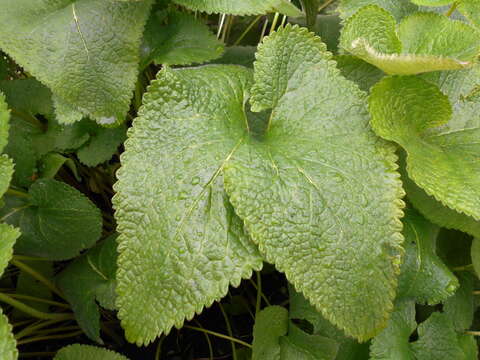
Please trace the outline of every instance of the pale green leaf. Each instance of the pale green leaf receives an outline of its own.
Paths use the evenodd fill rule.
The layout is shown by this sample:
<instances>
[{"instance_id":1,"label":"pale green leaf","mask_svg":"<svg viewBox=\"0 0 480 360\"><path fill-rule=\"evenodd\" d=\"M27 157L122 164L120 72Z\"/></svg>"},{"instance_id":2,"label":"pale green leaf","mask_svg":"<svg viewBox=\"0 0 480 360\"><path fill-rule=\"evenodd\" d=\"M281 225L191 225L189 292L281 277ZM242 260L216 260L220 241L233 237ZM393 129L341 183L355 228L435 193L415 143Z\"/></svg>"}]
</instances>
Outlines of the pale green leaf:
<instances>
[{"instance_id":1,"label":"pale green leaf","mask_svg":"<svg viewBox=\"0 0 480 360\"><path fill-rule=\"evenodd\" d=\"M465 355L462 348L457 334L449 318L443 314L435 312L424 322L419 325L417 330L418 332L419 340L411 344L412 349L417 359L426 360L465 360Z\"/></svg>"},{"instance_id":2,"label":"pale green leaf","mask_svg":"<svg viewBox=\"0 0 480 360\"><path fill-rule=\"evenodd\" d=\"M290 16L301 16L302 12L287 0L265 0L261 1L255 0L238 0L234 1L228 0L174 0L175 3L186 7L192 10L210 13L223 13L235 15L247 15L264 14L272 12L278 12Z\"/></svg>"},{"instance_id":3,"label":"pale green leaf","mask_svg":"<svg viewBox=\"0 0 480 360\"><path fill-rule=\"evenodd\" d=\"M73 344L75 345L70 345L59 350L54 359L55 360L129 360L124 356L109 350L97 347L87 345Z\"/></svg>"},{"instance_id":4,"label":"pale green leaf","mask_svg":"<svg viewBox=\"0 0 480 360\"><path fill-rule=\"evenodd\" d=\"M394 141L401 145L407 153L407 173L427 193L451 208L464 213L479 221L480 217L480 178L477 176L480 170L480 165L478 161L480 128L480 118L477 114L468 115L468 107L477 106L475 102L462 104L464 108L452 116L452 110L448 98L440 92L436 86L416 77L390 77L383 80L373 88L370 98L370 112L372 116L371 124L377 134L385 139Z\"/></svg>"},{"instance_id":5,"label":"pale green leaf","mask_svg":"<svg viewBox=\"0 0 480 360\"><path fill-rule=\"evenodd\" d=\"M117 193L114 198L119 236L118 302L119 315L128 340L143 344L148 343L162 333L168 333L173 326L181 327L185 319L190 319L204 308L227 294L229 285L238 286L242 278L250 277L253 269L257 270L262 267L262 259L256 247L245 233L243 222L236 216L223 187L222 169L237 147L245 132L244 127L245 116L243 107L251 80L251 71L240 66L211 65L199 68L175 70L166 68L160 72L144 97L144 104L125 144L126 151L121 155L122 167L117 173L119 180L115 187Z\"/></svg>"},{"instance_id":6,"label":"pale green leaf","mask_svg":"<svg viewBox=\"0 0 480 360\"><path fill-rule=\"evenodd\" d=\"M143 28L149 12L151 1L131 2L121 2L109 0L78 0L74 1L68 0L53 1L7 0L2 3L2 11L0 15L0 48L10 55L15 61L52 90L57 107L57 115L68 112L86 115L101 122L119 122L123 121L129 105L136 79L139 56L138 52ZM79 120L79 116L73 118L59 117L60 122Z\"/></svg>"},{"instance_id":7,"label":"pale green leaf","mask_svg":"<svg viewBox=\"0 0 480 360\"><path fill-rule=\"evenodd\" d=\"M22 235L18 240L15 248L17 253L43 257L53 260L64 260L77 256L81 250L91 247L100 238L102 227L102 220L100 210L85 196L73 187L59 181L46 179L37 181L30 187L28 196L22 198L10 197L14 199L6 198L7 205L0 210L0 219L21 229Z\"/></svg>"},{"instance_id":8,"label":"pale green leaf","mask_svg":"<svg viewBox=\"0 0 480 360\"><path fill-rule=\"evenodd\" d=\"M414 5L410 0L394 0L396 1L388 0L341 0L338 9L342 18L345 19L351 16L363 7L369 5L376 5L386 10L392 14L397 21L399 21L406 16L418 11L418 6Z\"/></svg>"},{"instance_id":9,"label":"pale green leaf","mask_svg":"<svg viewBox=\"0 0 480 360\"><path fill-rule=\"evenodd\" d=\"M419 303L427 303L431 305L437 304L444 301L453 295L459 286L458 280L436 254L436 239L438 235L439 228L426 220L420 215L413 210L409 209L406 213L404 220L404 230L406 254L399 280L398 297L412 298Z\"/></svg>"},{"instance_id":10,"label":"pale green leaf","mask_svg":"<svg viewBox=\"0 0 480 360\"><path fill-rule=\"evenodd\" d=\"M416 360L409 343L409 339L411 335L416 328L415 313L415 302L408 300L396 301L395 309L390 318L387 327L378 335L372 341L370 352L370 360Z\"/></svg>"},{"instance_id":11,"label":"pale green leaf","mask_svg":"<svg viewBox=\"0 0 480 360\"><path fill-rule=\"evenodd\" d=\"M287 334L289 326L289 317L288 312L285 308L278 306L269 306L256 315L255 324L253 330L253 337L252 360L280 360L281 349L280 344L280 337Z\"/></svg>"},{"instance_id":12,"label":"pale green leaf","mask_svg":"<svg viewBox=\"0 0 480 360\"><path fill-rule=\"evenodd\" d=\"M461 0L458 5L458 9L460 13L466 17L471 23L477 27L480 27L480 2L477 0Z\"/></svg>"},{"instance_id":13,"label":"pale green leaf","mask_svg":"<svg viewBox=\"0 0 480 360\"><path fill-rule=\"evenodd\" d=\"M400 74L404 75L443 70L452 70L461 69L472 66L480 50L480 34L477 30L462 22L449 19L445 16L433 13L415 13L403 19L397 29L394 17L387 11L375 5L371 5L362 8L346 21L341 37L341 45L344 49L381 69L388 74Z\"/></svg>"},{"instance_id":14,"label":"pale green leaf","mask_svg":"<svg viewBox=\"0 0 480 360\"><path fill-rule=\"evenodd\" d=\"M156 64L179 65L188 65L196 63L202 63L210 61L221 56L223 52L223 45L204 23L190 14L173 11L168 14L167 20L167 24L163 26L162 21L165 16L163 12L153 13L146 26L141 52L142 58L142 68L149 64L153 60Z\"/></svg>"},{"instance_id":15,"label":"pale green leaf","mask_svg":"<svg viewBox=\"0 0 480 360\"><path fill-rule=\"evenodd\" d=\"M8 142L9 125L10 115L8 107L5 98L4 94L0 91L0 154L4 149Z\"/></svg>"},{"instance_id":16,"label":"pale green leaf","mask_svg":"<svg viewBox=\"0 0 480 360\"><path fill-rule=\"evenodd\" d=\"M454 295L445 301L443 308L443 311L446 317L449 318L455 329L459 332L469 329L473 322L475 309L476 307L474 301L474 279L473 275L467 272L459 272L457 275L460 281L460 286Z\"/></svg>"},{"instance_id":17,"label":"pale green leaf","mask_svg":"<svg viewBox=\"0 0 480 360\"><path fill-rule=\"evenodd\" d=\"M14 172L14 165L11 159L9 158L5 155L0 155L0 199L9 187L12 176Z\"/></svg>"},{"instance_id":18,"label":"pale green leaf","mask_svg":"<svg viewBox=\"0 0 480 360\"><path fill-rule=\"evenodd\" d=\"M351 55L340 55L335 57L335 59L337 62L337 66L341 72L343 76L357 84L361 90L368 92L370 88L384 77L384 73L376 67L358 58Z\"/></svg>"},{"instance_id":19,"label":"pale green leaf","mask_svg":"<svg viewBox=\"0 0 480 360\"><path fill-rule=\"evenodd\" d=\"M384 325L391 310L401 258L400 244L403 239L399 233L403 191L395 171L393 149L373 135L368 126L368 117L365 107L365 95L352 83L341 76L324 45L318 38L297 27L287 26L266 39L258 51L255 66L255 84L252 90L252 108L259 110L273 107L265 135L245 136L238 148L225 165L225 186L237 213L244 221L250 234L268 260L286 274L287 278L326 318L349 334L363 340L375 335Z\"/></svg>"},{"instance_id":20,"label":"pale green leaf","mask_svg":"<svg viewBox=\"0 0 480 360\"><path fill-rule=\"evenodd\" d=\"M72 263L58 275L57 282L65 297L71 305L76 317L78 323L88 336L93 340L101 343L100 332L100 314L96 300L102 306L111 310L115 310L115 288L116 284L115 275L117 269L116 262L117 257L116 250L116 234L108 238L94 248Z\"/></svg>"},{"instance_id":21,"label":"pale green leaf","mask_svg":"<svg viewBox=\"0 0 480 360\"><path fill-rule=\"evenodd\" d=\"M405 155L400 156L401 162L400 171L402 178L403 186L407 194L407 197L410 202L426 219L439 226L450 229L457 229L475 236L480 237L480 222L471 217L451 209L445 206L416 185L414 181L407 175L405 165Z\"/></svg>"},{"instance_id":22,"label":"pale green leaf","mask_svg":"<svg viewBox=\"0 0 480 360\"><path fill-rule=\"evenodd\" d=\"M0 358L3 360L16 360L18 357L18 351L16 347L16 341L13 335L12 330L12 326L8 323L8 319L2 312L0 307Z\"/></svg>"},{"instance_id":23,"label":"pale green leaf","mask_svg":"<svg viewBox=\"0 0 480 360\"><path fill-rule=\"evenodd\" d=\"M13 247L20 234L19 230L11 226L4 223L0 223L0 276L4 272L13 254Z\"/></svg>"}]
</instances>

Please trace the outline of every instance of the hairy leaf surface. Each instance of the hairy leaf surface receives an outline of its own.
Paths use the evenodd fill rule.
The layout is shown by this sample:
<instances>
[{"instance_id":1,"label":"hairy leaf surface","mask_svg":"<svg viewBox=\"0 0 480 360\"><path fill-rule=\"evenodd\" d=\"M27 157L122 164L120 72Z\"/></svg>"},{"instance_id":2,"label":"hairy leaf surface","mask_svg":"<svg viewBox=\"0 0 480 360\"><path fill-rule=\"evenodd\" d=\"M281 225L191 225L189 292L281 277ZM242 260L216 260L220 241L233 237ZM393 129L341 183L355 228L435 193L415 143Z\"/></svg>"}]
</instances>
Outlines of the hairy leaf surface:
<instances>
[{"instance_id":1,"label":"hairy leaf surface","mask_svg":"<svg viewBox=\"0 0 480 360\"><path fill-rule=\"evenodd\" d=\"M302 12L292 4L286 0L266 0L262 1L252 0L239 0L235 1L227 0L173 0L178 4L193 10L203 11L209 13L223 13L237 15L246 15L263 14L271 12L278 12L290 16L301 16Z\"/></svg>"},{"instance_id":2,"label":"hairy leaf surface","mask_svg":"<svg viewBox=\"0 0 480 360\"><path fill-rule=\"evenodd\" d=\"M66 123L81 119L81 113L103 123L122 122L128 109L136 77L139 58L138 51L143 28L149 12L151 1L131 2L121 2L110 0L67 0L53 1L7 0L2 3L2 10L0 14L0 47L26 69L52 90L55 99L59 121Z\"/></svg>"},{"instance_id":3,"label":"hairy leaf surface","mask_svg":"<svg viewBox=\"0 0 480 360\"><path fill-rule=\"evenodd\" d=\"M458 5L458 9L462 15L464 15L471 23L477 27L480 27L480 3L476 0L461 0Z\"/></svg>"},{"instance_id":4,"label":"hairy leaf surface","mask_svg":"<svg viewBox=\"0 0 480 360\"><path fill-rule=\"evenodd\" d=\"M418 11L418 6L414 5L410 0L398 0L394 1L388 0L341 0L338 9L343 19L348 18L353 15L359 10L363 7L370 5L376 5L386 10L392 14L397 21L399 21L406 16Z\"/></svg>"},{"instance_id":5,"label":"hairy leaf surface","mask_svg":"<svg viewBox=\"0 0 480 360\"><path fill-rule=\"evenodd\" d=\"M341 46L346 50L381 69L386 73L407 75L433 71L461 69L472 66L480 50L480 34L477 30L462 22L449 19L445 16L433 13L415 13L403 19L397 29L394 17L387 11L375 4L362 8L346 21L341 37Z\"/></svg>"},{"instance_id":6,"label":"hairy leaf surface","mask_svg":"<svg viewBox=\"0 0 480 360\"><path fill-rule=\"evenodd\" d=\"M28 196L22 197L6 197L7 206L0 210L0 218L8 223L19 227L22 233L15 248L18 253L43 257L53 260L64 260L77 256L81 250L91 247L101 235L102 223L100 211L92 202L76 189L64 183L54 180L38 180L30 187Z\"/></svg>"},{"instance_id":7,"label":"hairy leaf surface","mask_svg":"<svg viewBox=\"0 0 480 360\"><path fill-rule=\"evenodd\" d=\"M167 68L161 71L145 96L144 104L125 145L126 151L122 156L122 167L118 173L119 182L115 186L117 193L114 199L120 235L119 240L118 300L119 314L129 340L147 344L163 332L169 332L173 325L180 327L185 318L190 319L196 313L226 295L230 284L238 286L242 278L250 277L252 270L261 268L262 260L255 246L244 232L242 221L236 216L223 187L222 169L244 137L246 120L243 107L251 81L251 70L236 66L213 65L195 69L172 70Z\"/></svg>"},{"instance_id":8,"label":"hairy leaf surface","mask_svg":"<svg viewBox=\"0 0 480 360\"><path fill-rule=\"evenodd\" d=\"M2 312L0 307L0 358L3 360L16 360L18 357L18 351L16 347L16 341L12 332L12 326L8 323L8 319Z\"/></svg>"},{"instance_id":9,"label":"hairy leaf surface","mask_svg":"<svg viewBox=\"0 0 480 360\"><path fill-rule=\"evenodd\" d=\"M462 105L462 109L452 117L452 109L447 97L441 93L437 87L419 78L411 77L390 77L383 80L373 88L370 98L370 110L372 117L372 126L377 134L385 139L394 141L401 145L407 153L407 173L423 189L442 203L475 219L480 221L480 165L478 161L480 128L480 118L477 112L468 112L471 107L477 107L476 102L469 102Z\"/></svg>"},{"instance_id":10,"label":"hairy leaf surface","mask_svg":"<svg viewBox=\"0 0 480 360\"><path fill-rule=\"evenodd\" d=\"M54 359L55 360L127 360L129 359L119 354L109 350L92 346L87 345L73 344L75 345L70 345L59 350Z\"/></svg>"}]
</instances>

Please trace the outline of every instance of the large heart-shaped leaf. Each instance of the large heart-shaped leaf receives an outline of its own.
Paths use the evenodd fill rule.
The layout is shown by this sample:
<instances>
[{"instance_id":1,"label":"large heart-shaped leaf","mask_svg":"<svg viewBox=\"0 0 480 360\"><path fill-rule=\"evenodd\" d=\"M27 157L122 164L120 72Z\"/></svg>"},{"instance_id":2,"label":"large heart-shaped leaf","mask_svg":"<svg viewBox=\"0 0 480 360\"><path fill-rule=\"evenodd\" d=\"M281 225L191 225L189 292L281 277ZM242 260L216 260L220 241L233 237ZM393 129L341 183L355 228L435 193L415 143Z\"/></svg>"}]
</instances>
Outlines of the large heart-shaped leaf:
<instances>
[{"instance_id":1,"label":"large heart-shaped leaf","mask_svg":"<svg viewBox=\"0 0 480 360\"><path fill-rule=\"evenodd\" d=\"M58 117L60 122L70 122L81 119L83 113L102 123L111 123L123 121L129 105L136 78L139 56L139 49L142 32L149 12L151 1L129 2L122 2L111 0L67 0L53 1L7 0L2 2L2 10L0 14L0 47L28 71L51 89L53 93Z\"/></svg>"},{"instance_id":2,"label":"large heart-shaped leaf","mask_svg":"<svg viewBox=\"0 0 480 360\"><path fill-rule=\"evenodd\" d=\"M300 28L288 26L266 40L259 50L255 71L252 104L254 110L273 108L271 115L266 112L251 114L246 103L251 81L250 70L233 66L213 66L179 70L163 69L145 96L145 104L134 124L123 155L115 203L120 233L118 287L120 314L129 339L142 343L171 328L225 294L227 283L238 284L240 276L248 276L259 260L253 247L242 234L241 224L234 215L223 189L222 176L236 212L245 222L249 233L265 255L331 321L360 339L371 337L382 328L392 307L400 261L402 189L395 170L393 148L377 138L369 129L365 95L352 83L342 77L320 39Z\"/></svg>"},{"instance_id":3,"label":"large heart-shaped leaf","mask_svg":"<svg viewBox=\"0 0 480 360\"><path fill-rule=\"evenodd\" d=\"M370 110L372 117L372 125L377 134L385 139L394 141L401 145L407 153L407 171L409 176L430 195L449 207L472 217L480 221L480 165L478 161L480 128L480 120L477 100L462 102L452 118L452 109L448 98L435 86L418 77L390 77L384 79L373 88L370 98Z\"/></svg>"}]
</instances>

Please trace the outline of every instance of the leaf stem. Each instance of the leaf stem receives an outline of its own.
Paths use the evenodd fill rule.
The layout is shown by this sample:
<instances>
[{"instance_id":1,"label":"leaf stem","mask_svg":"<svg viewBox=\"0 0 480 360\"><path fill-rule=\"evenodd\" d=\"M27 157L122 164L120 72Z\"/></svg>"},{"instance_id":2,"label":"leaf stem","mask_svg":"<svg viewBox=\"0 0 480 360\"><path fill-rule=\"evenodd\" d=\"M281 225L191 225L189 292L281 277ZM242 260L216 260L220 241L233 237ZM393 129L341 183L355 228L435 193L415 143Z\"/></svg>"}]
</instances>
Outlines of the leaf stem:
<instances>
[{"instance_id":1,"label":"leaf stem","mask_svg":"<svg viewBox=\"0 0 480 360\"><path fill-rule=\"evenodd\" d=\"M321 12L323 10L335 1L336 0L328 0L326 1L319 7L318 12Z\"/></svg>"},{"instance_id":2,"label":"leaf stem","mask_svg":"<svg viewBox=\"0 0 480 360\"><path fill-rule=\"evenodd\" d=\"M239 37L234 43L233 46L237 46L243 39L253 27L262 17L261 15L255 18L243 32Z\"/></svg>"},{"instance_id":3,"label":"leaf stem","mask_svg":"<svg viewBox=\"0 0 480 360\"><path fill-rule=\"evenodd\" d=\"M256 318L261 308L262 290L262 280L261 275L259 271L256 271L257 283L257 296L256 301L255 316Z\"/></svg>"},{"instance_id":4,"label":"leaf stem","mask_svg":"<svg viewBox=\"0 0 480 360\"><path fill-rule=\"evenodd\" d=\"M45 313L37 310L3 293L0 293L0 301L8 304L19 310L36 318L47 320L60 320L73 319L73 313Z\"/></svg>"},{"instance_id":5,"label":"leaf stem","mask_svg":"<svg viewBox=\"0 0 480 360\"><path fill-rule=\"evenodd\" d=\"M188 325L184 325L184 328L186 328L198 331L207 333L220 338L234 342L246 347L251 348L252 348L252 345L241 340L225 335L210 330Z\"/></svg>"},{"instance_id":6,"label":"leaf stem","mask_svg":"<svg viewBox=\"0 0 480 360\"><path fill-rule=\"evenodd\" d=\"M48 304L54 306L62 307L67 309L71 308L69 304L59 302L51 300L45 299L43 299L27 295L19 294L8 294L10 297L19 299Z\"/></svg>"},{"instance_id":7,"label":"leaf stem","mask_svg":"<svg viewBox=\"0 0 480 360\"><path fill-rule=\"evenodd\" d=\"M17 342L17 345L22 345L34 342L44 341L49 340L62 339L66 338L73 337L80 335L84 332L80 330L73 332L69 333L60 335L40 336L35 338L31 338L23 340Z\"/></svg>"},{"instance_id":8,"label":"leaf stem","mask_svg":"<svg viewBox=\"0 0 480 360\"><path fill-rule=\"evenodd\" d=\"M32 268L14 258L9 262L12 262L10 263L26 273L30 275L37 280L43 284L54 293L61 297L62 298L64 298L63 294L62 294L52 282Z\"/></svg>"},{"instance_id":9,"label":"leaf stem","mask_svg":"<svg viewBox=\"0 0 480 360\"><path fill-rule=\"evenodd\" d=\"M221 303L219 302L218 304L222 314L225 320L227 331L230 337L233 338L233 334L231 326L227 315ZM233 360L237 360L238 358L236 352L235 342L231 341L232 352L232 356Z\"/></svg>"},{"instance_id":10,"label":"leaf stem","mask_svg":"<svg viewBox=\"0 0 480 360\"><path fill-rule=\"evenodd\" d=\"M205 337L209 350L209 359L212 360L213 360L213 356L214 357L212 344L210 340L209 334L205 332L204 333ZM195 320L195 322L198 326L200 328L204 328L198 320Z\"/></svg>"},{"instance_id":11,"label":"leaf stem","mask_svg":"<svg viewBox=\"0 0 480 360\"><path fill-rule=\"evenodd\" d=\"M452 270L456 272L461 271L468 271L473 270L473 264L470 264L468 265L456 267L455 266Z\"/></svg>"},{"instance_id":12,"label":"leaf stem","mask_svg":"<svg viewBox=\"0 0 480 360\"><path fill-rule=\"evenodd\" d=\"M6 194L10 195L24 198L28 197L28 193L23 191L11 188L9 188L6 192Z\"/></svg>"},{"instance_id":13,"label":"leaf stem","mask_svg":"<svg viewBox=\"0 0 480 360\"><path fill-rule=\"evenodd\" d=\"M465 331L464 333L468 335L479 336L480 336L480 331Z\"/></svg>"},{"instance_id":14,"label":"leaf stem","mask_svg":"<svg viewBox=\"0 0 480 360\"><path fill-rule=\"evenodd\" d=\"M445 16L450 17L456 9L457 8L459 4L457 0L456 2L453 3L450 8L446 13Z\"/></svg>"}]
</instances>

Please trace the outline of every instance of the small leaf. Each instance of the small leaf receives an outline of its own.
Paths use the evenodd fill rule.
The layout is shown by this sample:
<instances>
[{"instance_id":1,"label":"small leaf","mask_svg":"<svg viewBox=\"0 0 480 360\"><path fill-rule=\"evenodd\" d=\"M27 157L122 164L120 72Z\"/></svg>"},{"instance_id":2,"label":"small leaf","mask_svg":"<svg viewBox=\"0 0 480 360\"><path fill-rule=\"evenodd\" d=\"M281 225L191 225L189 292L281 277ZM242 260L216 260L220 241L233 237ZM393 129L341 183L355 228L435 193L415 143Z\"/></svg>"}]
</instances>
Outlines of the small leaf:
<instances>
[{"instance_id":1,"label":"small leaf","mask_svg":"<svg viewBox=\"0 0 480 360\"><path fill-rule=\"evenodd\" d=\"M281 350L280 343L280 337L287 334L289 325L289 319L288 312L285 308L278 306L269 306L257 314L253 331L253 345L252 360L280 360L280 354Z\"/></svg>"},{"instance_id":2,"label":"small leaf","mask_svg":"<svg viewBox=\"0 0 480 360\"><path fill-rule=\"evenodd\" d=\"M7 104L5 98L5 97L0 91L0 154L4 149L8 142L9 125L10 115Z\"/></svg>"},{"instance_id":3,"label":"small leaf","mask_svg":"<svg viewBox=\"0 0 480 360\"><path fill-rule=\"evenodd\" d=\"M127 360L129 359L119 354L109 350L92 346L87 345L74 344L65 347L58 351L54 359L55 360Z\"/></svg>"},{"instance_id":4,"label":"small leaf","mask_svg":"<svg viewBox=\"0 0 480 360\"><path fill-rule=\"evenodd\" d=\"M2 312L0 307L0 358L3 360L16 360L18 357L18 351L16 347L16 341L13 335L12 330L12 326L8 323L8 319ZM0 228L0 237L2 230Z\"/></svg>"},{"instance_id":5,"label":"small leaf","mask_svg":"<svg viewBox=\"0 0 480 360\"><path fill-rule=\"evenodd\" d=\"M454 295L445 301L443 308L443 311L446 317L449 318L456 331L462 332L470 328L472 324L476 307L474 301L474 297L473 293L474 287L474 279L473 275L467 272L459 272L458 275L460 282L460 286Z\"/></svg>"},{"instance_id":6,"label":"small leaf","mask_svg":"<svg viewBox=\"0 0 480 360\"><path fill-rule=\"evenodd\" d=\"M142 48L142 68L149 64L153 60L156 64L177 65L187 65L208 62L221 56L223 52L223 45L209 29L206 25L192 15L175 11L168 13L167 25L161 24L164 17L163 12L156 13L152 14L146 26Z\"/></svg>"},{"instance_id":7,"label":"small leaf","mask_svg":"<svg viewBox=\"0 0 480 360\"><path fill-rule=\"evenodd\" d=\"M0 198L2 197L4 193L8 190L14 171L14 165L11 159L9 158L5 155L0 155Z\"/></svg>"},{"instance_id":8,"label":"small leaf","mask_svg":"<svg viewBox=\"0 0 480 360\"><path fill-rule=\"evenodd\" d=\"M286 0L266 0L262 1L254 0L239 0L235 1L227 0L174 0L175 3L196 11L201 11L209 13L222 13L236 15L255 15L264 14L272 12L278 12L292 17L301 16L302 12L292 4Z\"/></svg>"},{"instance_id":9,"label":"small leaf","mask_svg":"<svg viewBox=\"0 0 480 360\"><path fill-rule=\"evenodd\" d=\"M19 227L22 233L15 248L18 253L42 257L52 260L64 260L77 256L81 250L91 247L101 235L102 223L101 214L98 208L87 198L77 190L64 183L48 179L36 181L30 188L28 198L16 198L9 201L7 196L7 206L0 210L0 217L8 223Z\"/></svg>"},{"instance_id":10,"label":"small leaf","mask_svg":"<svg viewBox=\"0 0 480 360\"><path fill-rule=\"evenodd\" d=\"M449 19L445 16L433 13L416 13L405 18L401 22L397 31L395 18L387 11L375 5L371 5L362 8L346 21L341 37L341 45L344 49L381 69L388 74L398 74L405 75L442 70L450 70L461 69L472 66L480 50L479 32L470 26L459 21Z\"/></svg>"},{"instance_id":11,"label":"small leaf","mask_svg":"<svg viewBox=\"0 0 480 360\"><path fill-rule=\"evenodd\" d=\"M121 2L109 0L81 1L67 1L53 2L45 0L33 2L29 0L8 0L3 2L0 17L0 47L29 72L52 90L56 104L57 116L68 112L76 116L58 116L59 122L67 123L74 120L80 120L83 114L101 122L122 122L128 109L133 88L135 84L139 59L138 52L141 36L150 8L151 1L129 2Z\"/></svg>"},{"instance_id":12,"label":"small leaf","mask_svg":"<svg viewBox=\"0 0 480 360\"><path fill-rule=\"evenodd\" d=\"M397 22L404 18L406 16L418 11L418 6L414 5L410 0L397 0L393 1L389 0L341 0L338 9L342 18L346 19L355 14L359 10L364 7L370 5L375 5L387 11L393 15Z\"/></svg>"},{"instance_id":13,"label":"small leaf","mask_svg":"<svg viewBox=\"0 0 480 360\"><path fill-rule=\"evenodd\" d=\"M19 230L9 225L0 222L0 275L3 273L12 257L13 253L13 247L17 239L20 235Z\"/></svg>"},{"instance_id":14,"label":"small leaf","mask_svg":"<svg viewBox=\"0 0 480 360\"><path fill-rule=\"evenodd\" d=\"M407 151L407 170L409 177L428 193L449 207L472 217L480 221L480 180L477 175L480 171L480 164L477 160L479 151L480 119L478 114L462 116L467 109L455 114L451 121L452 109L447 97L441 93L437 87L419 78L411 77L390 77L383 80L372 89L370 101L371 124L376 133L385 139L395 141ZM478 106L478 101L464 106Z\"/></svg>"},{"instance_id":15,"label":"small leaf","mask_svg":"<svg viewBox=\"0 0 480 360\"><path fill-rule=\"evenodd\" d=\"M94 248L72 263L58 275L57 282L59 287L71 305L80 326L92 340L102 343L100 336L100 314L96 300L103 307L111 310L115 310L115 290L116 284L115 275L117 267L116 264L117 255L116 250L116 235L109 237Z\"/></svg>"},{"instance_id":16,"label":"small leaf","mask_svg":"<svg viewBox=\"0 0 480 360\"><path fill-rule=\"evenodd\" d=\"M480 278L480 237L479 239L478 237L473 240L471 248L471 256L474 269L478 277Z\"/></svg>"},{"instance_id":17,"label":"small leaf","mask_svg":"<svg viewBox=\"0 0 480 360\"><path fill-rule=\"evenodd\" d=\"M453 295L459 286L458 280L436 254L436 239L438 235L439 228L426 220L420 215L412 210L408 210L404 219L404 230L406 254L399 280L398 297L414 298L418 303L427 303L431 305L437 304L444 301Z\"/></svg>"}]
</instances>

